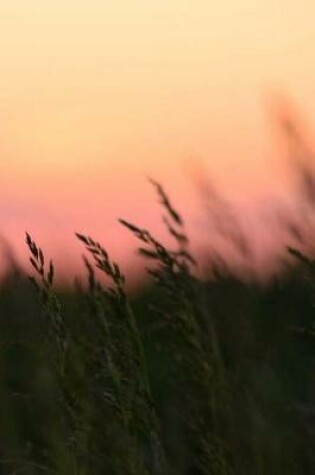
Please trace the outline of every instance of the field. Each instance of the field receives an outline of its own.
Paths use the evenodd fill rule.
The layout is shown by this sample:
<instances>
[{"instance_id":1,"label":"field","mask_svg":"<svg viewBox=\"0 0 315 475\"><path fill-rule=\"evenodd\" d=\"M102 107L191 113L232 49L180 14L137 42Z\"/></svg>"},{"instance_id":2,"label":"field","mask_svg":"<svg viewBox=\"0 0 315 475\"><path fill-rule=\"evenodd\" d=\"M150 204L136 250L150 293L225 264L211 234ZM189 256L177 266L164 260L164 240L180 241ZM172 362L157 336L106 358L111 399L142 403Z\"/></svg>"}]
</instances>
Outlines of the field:
<instances>
[{"instance_id":1,"label":"field","mask_svg":"<svg viewBox=\"0 0 315 475\"><path fill-rule=\"evenodd\" d=\"M291 255L291 263L286 272L264 284L243 280L226 267L211 263L208 277L198 277L182 217L173 207L162 187L152 181L164 210L165 223L174 243L172 249L159 242L146 230L124 220L120 223L134 235L151 280L138 294L127 295L123 271L112 260L100 243L85 235L77 234L85 250L86 283L71 290L60 289L55 283L54 265L30 234L25 235L30 257L30 277L13 267L2 283L0 295L1 323L0 380L0 474L100 474L127 475L286 474L313 474L315 467L314 439L315 431L315 380L314 365L315 349L313 296L314 263L295 249L283 249L284 254Z\"/></svg>"}]
</instances>

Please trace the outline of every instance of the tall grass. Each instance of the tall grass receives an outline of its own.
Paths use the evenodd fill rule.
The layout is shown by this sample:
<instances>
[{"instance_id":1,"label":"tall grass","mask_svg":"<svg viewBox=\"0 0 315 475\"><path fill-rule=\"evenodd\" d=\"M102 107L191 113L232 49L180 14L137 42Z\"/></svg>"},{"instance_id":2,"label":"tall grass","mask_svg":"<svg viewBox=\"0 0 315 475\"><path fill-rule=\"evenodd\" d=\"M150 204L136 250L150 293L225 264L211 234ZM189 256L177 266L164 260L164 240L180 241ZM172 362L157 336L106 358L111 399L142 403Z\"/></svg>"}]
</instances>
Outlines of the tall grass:
<instances>
[{"instance_id":1,"label":"tall grass","mask_svg":"<svg viewBox=\"0 0 315 475\"><path fill-rule=\"evenodd\" d=\"M55 288L55 268L29 233L26 239L33 271L30 279L37 297L37 303L33 301L22 275L17 293L22 303L10 296L17 280L4 282L0 301L9 316L11 303L16 320L2 320L2 351L0 359L0 372L3 382L0 386L0 473L52 474L175 475L314 474L315 460L313 448L315 402L312 292L296 266L284 281L276 281L268 287L243 282L231 274L217 272L211 282L198 277L183 218L173 205L161 185L151 180L163 209L163 222L174 244L167 246L154 237L150 231L125 219L119 221L135 237L152 283L148 292L136 298L127 294L124 274L102 245L89 236L78 233L77 237L85 249L86 285L78 286L75 293L64 294ZM313 268L313 263L298 251L291 251L308 269Z\"/></svg>"}]
</instances>

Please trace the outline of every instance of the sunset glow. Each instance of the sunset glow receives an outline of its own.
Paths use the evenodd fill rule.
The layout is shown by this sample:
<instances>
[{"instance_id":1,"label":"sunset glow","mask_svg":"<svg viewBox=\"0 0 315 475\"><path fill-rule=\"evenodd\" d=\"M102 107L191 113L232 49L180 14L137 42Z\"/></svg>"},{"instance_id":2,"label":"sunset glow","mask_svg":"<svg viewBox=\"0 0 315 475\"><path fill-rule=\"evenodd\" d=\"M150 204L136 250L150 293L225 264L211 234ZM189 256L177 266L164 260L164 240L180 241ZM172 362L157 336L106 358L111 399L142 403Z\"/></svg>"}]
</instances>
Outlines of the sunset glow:
<instances>
[{"instance_id":1,"label":"sunset glow","mask_svg":"<svg viewBox=\"0 0 315 475\"><path fill-rule=\"evenodd\" d=\"M245 201L289 189L288 178L277 155L279 150L272 122L272 98L280 92L297 103L310 125L315 131L315 2L310 0L297 1L245 0L216 2L203 0L75 0L2 0L0 7L0 41L2 48L0 63L0 107L2 178L0 193L1 234L12 243L22 263L26 260L23 239L25 230L30 231L63 268L77 264L80 247L73 244L73 232L80 230L96 236L128 267L127 257L132 241L116 223L117 216L124 216L155 227L159 212L155 205L155 198L146 181L148 174L160 180L189 218L194 219L194 200L190 174L201 162L219 186L232 196Z\"/></svg>"}]
</instances>

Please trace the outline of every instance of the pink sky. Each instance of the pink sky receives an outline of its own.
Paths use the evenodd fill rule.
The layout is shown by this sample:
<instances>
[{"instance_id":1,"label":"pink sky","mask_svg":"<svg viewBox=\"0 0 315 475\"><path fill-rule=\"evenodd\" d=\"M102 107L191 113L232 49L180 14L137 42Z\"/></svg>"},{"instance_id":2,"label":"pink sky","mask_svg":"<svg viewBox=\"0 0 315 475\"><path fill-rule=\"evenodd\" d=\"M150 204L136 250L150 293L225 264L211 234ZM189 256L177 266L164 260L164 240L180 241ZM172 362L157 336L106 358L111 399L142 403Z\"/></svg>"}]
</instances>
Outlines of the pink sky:
<instances>
[{"instance_id":1,"label":"pink sky","mask_svg":"<svg viewBox=\"0 0 315 475\"><path fill-rule=\"evenodd\" d=\"M298 1L246 0L213 2L208 0L117 0L110 2L99 0L2 0L0 6L0 40L2 51L0 61L1 189L0 214L3 234L12 244L22 262L27 261L23 239L25 230L31 232L48 254L53 256L64 269L79 259L80 246L73 243L73 232L78 230L89 233L102 241L127 268L132 241L115 221L118 216L124 216L158 230L157 218L160 214L145 177L150 175L161 181L194 226L198 220L194 212L196 201L189 175L195 161L200 162L223 190L238 199L247 202L287 190L289 181L278 155L279 149L271 120L270 101L274 94L286 93L299 105L310 125L315 124L315 3L311 0Z\"/></svg>"}]
</instances>

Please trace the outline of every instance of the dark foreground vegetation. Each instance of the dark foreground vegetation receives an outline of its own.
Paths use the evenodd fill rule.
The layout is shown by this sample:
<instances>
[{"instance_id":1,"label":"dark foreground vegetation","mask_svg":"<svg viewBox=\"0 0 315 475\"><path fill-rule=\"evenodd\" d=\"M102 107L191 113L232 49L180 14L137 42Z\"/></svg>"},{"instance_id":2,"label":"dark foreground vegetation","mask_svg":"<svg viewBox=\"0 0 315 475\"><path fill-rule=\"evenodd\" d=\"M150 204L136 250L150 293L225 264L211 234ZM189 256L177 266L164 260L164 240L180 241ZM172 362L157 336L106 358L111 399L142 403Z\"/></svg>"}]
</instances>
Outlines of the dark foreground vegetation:
<instances>
[{"instance_id":1,"label":"dark foreground vegetation","mask_svg":"<svg viewBox=\"0 0 315 475\"><path fill-rule=\"evenodd\" d=\"M315 470L315 338L313 326L315 311L312 304L313 262L294 250L290 250L294 264L282 278L274 279L268 284L247 283L215 265L210 279L196 278L194 261L181 217L173 208L161 187L154 183L163 206L166 226L176 245L171 250L155 239L148 231L125 221L121 223L136 237L153 283L141 293L130 297L126 295L124 275L100 244L88 236L76 235L86 250L86 284L70 292L55 290L53 265L30 235L25 236L33 272L30 282L22 273L9 274L0 289L1 334L0 363L0 474L117 475L144 475L313 474Z\"/></svg>"},{"instance_id":2,"label":"dark foreground vegetation","mask_svg":"<svg viewBox=\"0 0 315 475\"><path fill-rule=\"evenodd\" d=\"M315 262L304 256L314 254L315 175L310 166L312 155L294 121L283 116L281 123L299 189L299 205L296 216L284 212L276 218L290 238L283 247L283 257L290 257L286 271L262 284L257 280L240 278L229 264L227 256L212 254L208 267L209 273L201 279L196 267L182 219L159 184L153 182L164 211L164 223L174 245L169 249L146 230L124 220L120 223L136 238L151 284L135 295L127 295L123 272L100 244L88 236L77 234L85 251L85 281L71 291L57 288L53 264L30 234L25 235L30 257L30 278L13 265L0 288L0 475L104 475L306 475L315 473L315 311L314 306ZM212 191L210 197L219 211L212 216L211 226L217 228L247 264L252 258L250 245L233 214Z\"/></svg>"}]
</instances>

